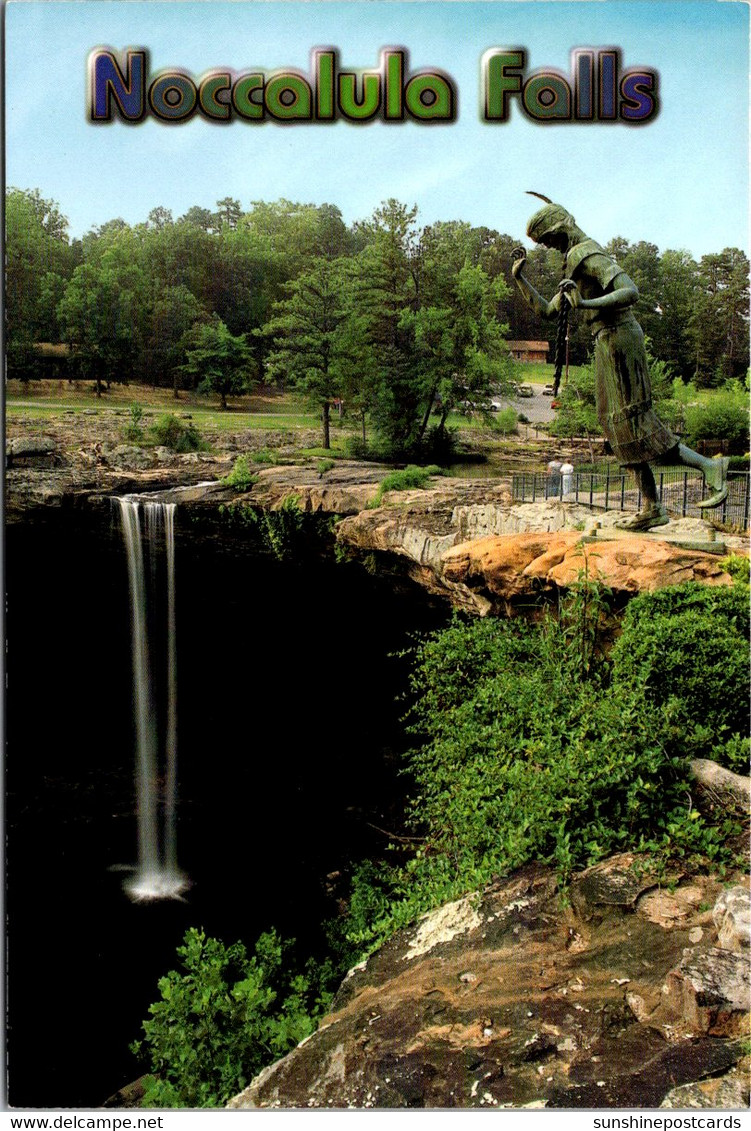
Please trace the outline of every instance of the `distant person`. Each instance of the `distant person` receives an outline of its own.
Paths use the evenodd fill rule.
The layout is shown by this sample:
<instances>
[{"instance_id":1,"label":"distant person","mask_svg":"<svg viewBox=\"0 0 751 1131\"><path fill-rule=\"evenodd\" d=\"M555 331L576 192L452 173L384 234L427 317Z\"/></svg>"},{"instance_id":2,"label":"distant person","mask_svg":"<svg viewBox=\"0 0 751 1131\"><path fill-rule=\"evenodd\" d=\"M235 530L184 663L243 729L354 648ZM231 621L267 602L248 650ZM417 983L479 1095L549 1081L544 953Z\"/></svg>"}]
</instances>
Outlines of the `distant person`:
<instances>
[{"instance_id":1,"label":"distant person","mask_svg":"<svg viewBox=\"0 0 751 1131\"><path fill-rule=\"evenodd\" d=\"M555 497L561 492L561 469L562 465L561 461L555 460L551 460L547 465L547 470L546 497Z\"/></svg>"},{"instance_id":2,"label":"distant person","mask_svg":"<svg viewBox=\"0 0 751 1131\"><path fill-rule=\"evenodd\" d=\"M708 508L719 506L727 496L728 458L714 460L702 456L685 446L658 417L652 407L651 386L643 332L631 309L638 298L637 286L609 254L577 226L573 216L562 207L541 196L547 203L529 221L526 234L534 241L564 253L566 277L549 303L539 294L523 274L526 257L523 247L515 250L512 275L527 305L542 317L555 318L563 302L582 310L593 335L597 418L619 462L633 471L643 498L643 509L636 515L616 525L638 532L669 522L665 508L659 503L651 463L682 464L699 469L714 493L698 506Z\"/></svg>"},{"instance_id":3,"label":"distant person","mask_svg":"<svg viewBox=\"0 0 751 1131\"><path fill-rule=\"evenodd\" d=\"M564 497L571 492L573 484L574 469L573 465L568 462L562 464L560 471L561 477L561 492Z\"/></svg>"}]
</instances>

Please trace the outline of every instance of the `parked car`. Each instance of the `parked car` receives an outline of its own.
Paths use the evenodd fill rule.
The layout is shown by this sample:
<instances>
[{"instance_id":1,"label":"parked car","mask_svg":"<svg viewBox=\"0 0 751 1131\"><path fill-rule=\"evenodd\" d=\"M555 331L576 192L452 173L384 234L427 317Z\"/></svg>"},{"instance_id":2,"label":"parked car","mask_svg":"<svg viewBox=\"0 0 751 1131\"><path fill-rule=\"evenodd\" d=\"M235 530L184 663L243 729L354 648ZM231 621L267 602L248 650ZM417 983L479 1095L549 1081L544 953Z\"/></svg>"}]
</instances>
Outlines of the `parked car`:
<instances>
[{"instance_id":1,"label":"parked car","mask_svg":"<svg viewBox=\"0 0 751 1131\"><path fill-rule=\"evenodd\" d=\"M548 384L543 388L542 393L544 395L548 395L553 396L555 392L553 384Z\"/></svg>"},{"instance_id":2,"label":"parked car","mask_svg":"<svg viewBox=\"0 0 751 1131\"><path fill-rule=\"evenodd\" d=\"M532 397L536 394L532 386L524 384L517 386L515 392L518 397Z\"/></svg>"}]
</instances>

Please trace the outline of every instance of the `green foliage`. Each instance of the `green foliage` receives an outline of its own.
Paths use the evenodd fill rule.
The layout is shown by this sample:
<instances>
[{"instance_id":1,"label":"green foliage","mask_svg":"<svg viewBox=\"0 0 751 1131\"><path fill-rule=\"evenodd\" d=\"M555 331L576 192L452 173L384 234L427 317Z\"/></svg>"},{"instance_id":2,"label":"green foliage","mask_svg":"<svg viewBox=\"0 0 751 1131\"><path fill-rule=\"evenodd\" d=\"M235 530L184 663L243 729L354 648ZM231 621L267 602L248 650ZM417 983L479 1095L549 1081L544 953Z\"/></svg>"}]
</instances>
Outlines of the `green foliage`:
<instances>
[{"instance_id":1,"label":"green foliage","mask_svg":"<svg viewBox=\"0 0 751 1131\"><path fill-rule=\"evenodd\" d=\"M322 987L326 972L309 962L304 972L296 971L291 958L292 943L281 940L275 932L261 934L250 957L241 942L228 946L197 929L189 928L177 953L181 961L181 971L172 970L159 981L160 1000L149 1007L151 1018L143 1023L144 1039L130 1046L136 1055L149 1057L152 1075L146 1078L143 1106L204 1108L223 1106L230 1097L242 1089L263 1066L279 1058L315 1029L315 1020L329 1001Z\"/></svg>"},{"instance_id":2,"label":"green foliage","mask_svg":"<svg viewBox=\"0 0 751 1131\"><path fill-rule=\"evenodd\" d=\"M722 569L732 577L736 583L751 585L751 558L745 555L730 554L727 558L723 559L718 563Z\"/></svg>"},{"instance_id":3,"label":"green foliage","mask_svg":"<svg viewBox=\"0 0 751 1131\"><path fill-rule=\"evenodd\" d=\"M123 431L126 439L130 441L137 442L142 440L144 435L143 429L140 423L143 415L143 409L139 404L135 403L130 406L130 421Z\"/></svg>"},{"instance_id":4,"label":"green foliage","mask_svg":"<svg viewBox=\"0 0 751 1131\"><path fill-rule=\"evenodd\" d=\"M263 448L254 451L249 454L250 461L257 464L276 465L282 462L278 454L272 450L267 448Z\"/></svg>"},{"instance_id":5,"label":"green foliage","mask_svg":"<svg viewBox=\"0 0 751 1131\"><path fill-rule=\"evenodd\" d=\"M642 594L630 603L624 616L622 632L612 651L612 674L614 691L619 692L636 689L646 702L662 707L670 706L680 717L686 729L686 741L705 728L721 739L747 730L750 688L748 659L749 605L747 586L707 587L695 582Z\"/></svg>"},{"instance_id":6,"label":"green foliage","mask_svg":"<svg viewBox=\"0 0 751 1131\"><path fill-rule=\"evenodd\" d=\"M562 387L558 399L560 407L555 418L549 426L550 433L557 436L576 436L599 435L600 429L596 414L595 399L594 372L591 366L576 368L572 367L569 371L568 379Z\"/></svg>"},{"instance_id":7,"label":"green foliage","mask_svg":"<svg viewBox=\"0 0 751 1131\"><path fill-rule=\"evenodd\" d=\"M510 435L516 432L518 423L520 418L512 407L508 407L499 411L493 418L493 428L503 435Z\"/></svg>"},{"instance_id":8,"label":"green foliage","mask_svg":"<svg viewBox=\"0 0 751 1131\"><path fill-rule=\"evenodd\" d=\"M185 421L170 413L166 413L159 416L149 429L150 434L156 443L170 448L179 453L186 453L206 449L196 426L190 421Z\"/></svg>"},{"instance_id":9,"label":"green foliage","mask_svg":"<svg viewBox=\"0 0 751 1131\"><path fill-rule=\"evenodd\" d=\"M221 480L224 485L233 487L241 491L247 491L258 481L258 477L251 472L249 464L249 458L248 454L243 454L236 459L230 474Z\"/></svg>"},{"instance_id":10,"label":"green foliage","mask_svg":"<svg viewBox=\"0 0 751 1131\"><path fill-rule=\"evenodd\" d=\"M233 335L223 321L215 317L213 321L195 326L185 337L186 349L186 359L181 369L193 382L200 393L208 394L213 392L218 394L223 408L227 407L227 396L243 394L249 387L254 366L252 357L243 335Z\"/></svg>"},{"instance_id":11,"label":"green foliage","mask_svg":"<svg viewBox=\"0 0 751 1131\"><path fill-rule=\"evenodd\" d=\"M747 452L749 443L749 420L748 397L745 391L731 388L715 391L703 401L697 404L688 405L685 410L685 442L691 446L700 440L725 440L739 452Z\"/></svg>"},{"instance_id":12,"label":"green foliage","mask_svg":"<svg viewBox=\"0 0 751 1131\"><path fill-rule=\"evenodd\" d=\"M286 286L289 297L274 305L274 317L258 331L259 335L272 339L274 347L267 357L265 380L293 386L302 392L307 400L322 409L323 447L330 448L330 407L332 399L341 397L346 389L346 337L340 329L347 316L343 272L338 261L322 257Z\"/></svg>"},{"instance_id":13,"label":"green foliage","mask_svg":"<svg viewBox=\"0 0 751 1131\"><path fill-rule=\"evenodd\" d=\"M320 477L322 476L328 471L335 467L336 465L334 460L327 459L325 460L319 460L316 464L316 470Z\"/></svg>"},{"instance_id":14,"label":"green foliage","mask_svg":"<svg viewBox=\"0 0 751 1131\"><path fill-rule=\"evenodd\" d=\"M322 516L313 512L305 512L300 508L298 496L289 495L278 509L270 510L239 504L224 508L221 512L228 523L244 531L251 541L260 552L271 555L281 562L302 562L330 549L333 527L336 521L336 515Z\"/></svg>"},{"instance_id":15,"label":"green foliage","mask_svg":"<svg viewBox=\"0 0 751 1131\"><path fill-rule=\"evenodd\" d=\"M406 468L389 473L381 482L377 494L369 506L373 508L380 506L385 494L392 491L402 491L417 488L421 489L427 486L431 476L443 474L442 469L436 465L430 465L426 467L419 467L415 465L408 465Z\"/></svg>"},{"instance_id":16,"label":"green foliage","mask_svg":"<svg viewBox=\"0 0 751 1131\"><path fill-rule=\"evenodd\" d=\"M646 595L642 614L632 601L631 625L681 618L684 633L693 622L690 638L670 638L681 659L655 686L660 656L644 648L625 673L636 644L625 632L611 667L600 643L608 607L608 594L582 575L556 620L550 613L536 625L519 620L454 620L450 627L419 641L414 650L409 730L420 742L409 755L405 769L414 782L406 816L417 848L391 847L392 863L358 871L354 882L347 933L351 943L371 947L433 906L474 889L531 860L553 864L564 884L572 871L623 849L650 854L657 869L676 858L690 864L711 862L721 870L731 857L726 842L740 831L730 814L709 821L692 805L688 755L715 757L738 769L748 755L748 743L731 732L742 666L746 666L747 646L739 636L748 620L748 605L733 590L687 585ZM674 697L651 693L654 686L663 691L690 672L690 655L701 634L708 638L697 658L697 670L709 678L712 722L692 730L686 749L686 709ZM726 666L728 638L735 632L735 658Z\"/></svg>"}]
</instances>

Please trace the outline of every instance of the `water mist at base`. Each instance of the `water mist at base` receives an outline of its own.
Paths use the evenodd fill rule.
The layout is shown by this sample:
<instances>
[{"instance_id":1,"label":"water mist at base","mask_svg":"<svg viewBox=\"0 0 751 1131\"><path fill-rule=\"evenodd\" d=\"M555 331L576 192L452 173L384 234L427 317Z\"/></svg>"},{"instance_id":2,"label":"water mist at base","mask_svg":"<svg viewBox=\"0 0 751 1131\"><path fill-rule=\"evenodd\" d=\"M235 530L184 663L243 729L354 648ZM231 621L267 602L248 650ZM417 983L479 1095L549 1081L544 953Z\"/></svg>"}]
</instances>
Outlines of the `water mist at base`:
<instances>
[{"instance_id":1,"label":"water mist at base","mask_svg":"<svg viewBox=\"0 0 751 1131\"><path fill-rule=\"evenodd\" d=\"M127 496L118 499L127 558L130 598L136 752L136 788L138 823L138 862L134 875L123 885L130 898L136 901L179 899L190 883L177 866L176 829L177 768L177 686L176 663L174 505ZM152 677L153 654L150 645L150 632L158 631L157 612L162 590L166 595L166 658L164 755L161 767L159 760L159 724ZM141 510L144 516L145 528L141 527ZM147 555L150 570L144 569Z\"/></svg>"}]
</instances>

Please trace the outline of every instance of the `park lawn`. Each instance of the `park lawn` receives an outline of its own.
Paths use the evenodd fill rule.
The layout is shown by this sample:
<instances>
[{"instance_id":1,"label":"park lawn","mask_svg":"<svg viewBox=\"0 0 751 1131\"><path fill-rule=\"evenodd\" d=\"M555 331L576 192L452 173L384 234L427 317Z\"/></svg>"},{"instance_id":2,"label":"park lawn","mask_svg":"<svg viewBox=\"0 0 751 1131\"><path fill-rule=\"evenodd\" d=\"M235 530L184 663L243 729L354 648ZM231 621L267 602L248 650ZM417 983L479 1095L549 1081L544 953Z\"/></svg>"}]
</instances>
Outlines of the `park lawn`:
<instances>
[{"instance_id":1,"label":"park lawn","mask_svg":"<svg viewBox=\"0 0 751 1131\"><path fill-rule=\"evenodd\" d=\"M228 431L244 428L270 429L315 427L319 418L291 394L279 394L263 390L247 396L229 399L229 409L223 410L214 400L183 390L177 400L170 389L154 389L148 386L114 384L98 399L89 382L77 382L70 386L67 382L45 380L31 382L25 388L19 381L8 381L6 397L6 412L9 418L21 416L29 420L44 420L64 413L77 412L116 413L127 420L131 406L137 404L142 408L145 424L165 413L190 416L197 427Z\"/></svg>"}]
</instances>

